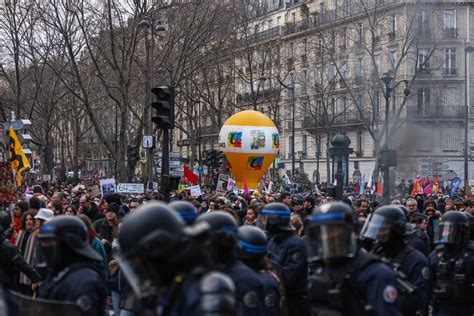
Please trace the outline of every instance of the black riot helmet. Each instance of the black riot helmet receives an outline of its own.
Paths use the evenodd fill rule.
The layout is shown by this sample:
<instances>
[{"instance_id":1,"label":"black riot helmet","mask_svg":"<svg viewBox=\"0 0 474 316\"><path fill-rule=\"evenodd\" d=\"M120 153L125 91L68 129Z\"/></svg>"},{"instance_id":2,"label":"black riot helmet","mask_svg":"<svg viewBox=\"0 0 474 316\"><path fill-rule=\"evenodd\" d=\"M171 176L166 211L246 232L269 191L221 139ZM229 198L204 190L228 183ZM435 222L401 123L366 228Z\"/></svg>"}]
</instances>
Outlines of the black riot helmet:
<instances>
[{"instance_id":1,"label":"black riot helmet","mask_svg":"<svg viewBox=\"0 0 474 316\"><path fill-rule=\"evenodd\" d=\"M255 226L248 225L244 225L239 228L237 234L237 257L240 259L259 259L265 256L268 252L267 248L267 244L268 240L265 232L261 229Z\"/></svg>"},{"instance_id":2,"label":"black riot helmet","mask_svg":"<svg viewBox=\"0 0 474 316\"><path fill-rule=\"evenodd\" d=\"M355 225L354 212L351 206L342 202L334 202L321 205L315 209L306 224L307 243L309 255L308 261L326 260L325 261L346 259L354 257L357 252L357 242L355 232Z\"/></svg>"},{"instance_id":3,"label":"black riot helmet","mask_svg":"<svg viewBox=\"0 0 474 316\"><path fill-rule=\"evenodd\" d=\"M405 215L398 205L387 205L379 208L373 213L370 215L360 233L362 238L368 238L383 243L387 242L390 238L394 234L397 238L401 238L405 233L407 220Z\"/></svg>"},{"instance_id":4,"label":"black riot helmet","mask_svg":"<svg viewBox=\"0 0 474 316\"><path fill-rule=\"evenodd\" d=\"M88 230L85 224L78 217L65 215L60 215L52 219L40 228L39 237L41 248L49 267L54 270L59 270L81 258L86 258L95 261L99 261L103 258L92 248L88 240Z\"/></svg>"},{"instance_id":5,"label":"black riot helmet","mask_svg":"<svg viewBox=\"0 0 474 316\"><path fill-rule=\"evenodd\" d=\"M236 243L236 239L235 237L238 229L238 225L235 219L228 213L221 211L214 211L198 216L195 222L196 225L206 223L210 226L210 239L211 241L208 255L213 264L226 264L235 257L234 250Z\"/></svg>"},{"instance_id":6,"label":"black riot helmet","mask_svg":"<svg viewBox=\"0 0 474 316\"><path fill-rule=\"evenodd\" d=\"M469 236L470 240L474 240L474 217L471 213L467 212L463 213L468 217L469 223Z\"/></svg>"},{"instance_id":7,"label":"black riot helmet","mask_svg":"<svg viewBox=\"0 0 474 316\"><path fill-rule=\"evenodd\" d=\"M281 232L288 231L295 231L295 228L291 225L290 220L291 214L289 209L287 205L280 203L276 202L267 204L258 214L257 225L265 231L269 237L271 237Z\"/></svg>"},{"instance_id":8,"label":"black riot helmet","mask_svg":"<svg viewBox=\"0 0 474 316\"><path fill-rule=\"evenodd\" d=\"M462 212L456 211L449 211L443 215L439 223L438 229L435 235L434 241L436 244L453 245L458 245L463 244L468 242L469 238L469 220L466 214Z\"/></svg>"},{"instance_id":9,"label":"black riot helmet","mask_svg":"<svg viewBox=\"0 0 474 316\"><path fill-rule=\"evenodd\" d=\"M197 210L193 204L187 201L175 201L171 203L168 206L178 213L185 222L187 225L191 225L195 220L197 218L198 214Z\"/></svg>"},{"instance_id":10,"label":"black riot helmet","mask_svg":"<svg viewBox=\"0 0 474 316\"><path fill-rule=\"evenodd\" d=\"M160 288L169 285L181 268L182 252L188 240L184 230L185 224L179 215L163 203L153 202L140 207L134 212L125 217L118 236L121 252L116 258L130 285L139 299L146 305L154 306L160 298Z\"/></svg>"}]
</instances>

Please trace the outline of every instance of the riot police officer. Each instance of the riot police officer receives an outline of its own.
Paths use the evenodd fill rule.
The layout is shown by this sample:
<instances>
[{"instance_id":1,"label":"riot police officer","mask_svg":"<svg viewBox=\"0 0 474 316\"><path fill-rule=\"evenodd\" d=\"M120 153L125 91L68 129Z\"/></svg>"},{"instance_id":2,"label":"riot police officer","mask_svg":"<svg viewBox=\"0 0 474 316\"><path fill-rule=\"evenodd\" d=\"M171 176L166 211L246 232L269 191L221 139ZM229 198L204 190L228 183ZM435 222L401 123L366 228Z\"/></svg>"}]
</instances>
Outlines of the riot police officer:
<instances>
[{"instance_id":1,"label":"riot police officer","mask_svg":"<svg viewBox=\"0 0 474 316\"><path fill-rule=\"evenodd\" d=\"M215 267L229 276L234 282L236 287L237 315L262 315L262 310L263 293L262 284L254 271L237 259L235 251L238 226L235 220L230 214L220 211L215 211L201 215L197 218L196 223L207 223L210 225L211 235L209 253L210 260Z\"/></svg>"},{"instance_id":2,"label":"riot police officer","mask_svg":"<svg viewBox=\"0 0 474 316\"><path fill-rule=\"evenodd\" d=\"M288 304L288 310L291 315L307 315L307 308L304 299L306 292L308 273L307 252L303 240L296 235L294 227L290 224L290 211L287 205L280 203L269 203L260 211L258 219L259 226L267 233L269 239L268 246L268 251L272 254L270 258L278 263L282 270L283 278Z\"/></svg>"},{"instance_id":3,"label":"riot police officer","mask_svg":"<svg viewBox=\"0 0 474 316\"><path fill-rule=\"evenodd\" d=\"M187 225L192 225L197 217L198 217L198 213L197 210L193 204L187 201L174 201L169 204L169 207L176 211L184 221Z\"/></svg>"},{"instance_id":4,"label":"riot police officer","mask_svg":"<svg viewBox=\"0 0 474 316\"><path fill-rule=\"evenodd\" d=\"M397 304L398 292L396 285L396 280L394 272L376 256L358 248L355 233L355 222L352 208L346 204L341 202L320 205L313 213L307 223L306 233L307 237L306 241L309 248L309 260L317 262L319 267L310 277L308 294L312 313L316 315L401 315Z\"/></svg>"},{"instance_id":5,"label":"riot police officer","mask_svg":"<svg viewBox=\"0 0 474 316\"><path fill-rule=\"evenodd\" d=\"M450 211L443 215L440 222L437 233L434 240L437 246L435 250L431 253L429 259L433 280L433 290L434 304L437 311L437 315L473 315L474 311L474 289L472 285L474 281L474 251L469 242L469 221L467 217L464 213L456 211Z\"/></svg>"},{"instance_id":6,"label":"riot police officer","mask_svg":"<svg viewBox=\"0 0 474 316\"><path fill-rule=\"evenodd\" d=\"M360 234L362 239L368 239L374 242L373 252L381 257L385 262L389 263L392 268L397 275L397 282L400 295L400 303L401 309L404 315L416 315L420 313L427 314L429 301L429 286L430 274L428 260L421 252L411 247L406 245L404 237L406 232L407 222L404 212L397 205L387 205L379 208L373 213L369 217Z\"/></svg>"},{"instance_id":7,"label":"riot police officer","mask_svg":"<svg viewBox=\"0 0 474 316\"><path fill-rule=\"evenodd\" d=\"M77 217L64 215L55 217L40 228L39 239L41 249L50 270L50 274L39 290L39 297L49 300L68 302L75 302L81 310L83 315L103 315L105 307L106 289L103 278L98 271L96 271L93 262L101 260L101 256L91 247L88 238L87 228L83 222Z\"/></svg>"},{"instance_id":8,"label":"riot police officer","mask_svg":"<svg viewBox=\"0 0 474 316\"><path fill-rule=\"evenodd\" d=\"M230 278L219 272L201 269L199 274L190 270L190 262L198 249L191 239L201 229L209 229L209 225L201 225L186 232L183 220L164 203L153 202L143 206L127 216L124 220L119 235L119 240L121 252L117 260L132 289L140 302L141 312L156 315L232 315L234 311L234 284ZM197 267L202 262L196 262Z\"/></svg>"},{"instance_id":9,"label":"riot police officer","mask_svg":"<svg viewBox=\"0 0 474 316\"><path fill-rule=\"evenodd\" d=\"M281 274L281 270L277 267L266 257L267 253L267 237L264 231L254 226L247 225L239 227L237 235L237 257L244 263L256 272L263 287L263 304L262 311L264 315L286 315L286 306L283 306L284 299L285 297Z\"/></svg>"}]
</instances>

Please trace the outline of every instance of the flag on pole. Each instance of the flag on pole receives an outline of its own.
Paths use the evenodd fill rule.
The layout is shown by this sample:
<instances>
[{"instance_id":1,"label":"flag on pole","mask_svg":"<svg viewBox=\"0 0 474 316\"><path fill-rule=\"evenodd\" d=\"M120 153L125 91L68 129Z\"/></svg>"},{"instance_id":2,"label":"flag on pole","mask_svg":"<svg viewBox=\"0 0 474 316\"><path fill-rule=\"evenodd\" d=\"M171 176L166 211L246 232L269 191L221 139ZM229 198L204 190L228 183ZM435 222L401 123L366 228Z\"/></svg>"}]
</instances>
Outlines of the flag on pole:
<instances>
[{"instance_id":1,"label":"flag on pole","mask_svg":"<svg viewBox=\"0 0 474 316\"><path fill-rule=\"evenodd\" d=\"M243 191L245 195L248 195L249 193L248 185L247 181L246 174L244 174L244 186Z\"/></svg>"},{"instance_id":2,"label":"flag on pole","mask_svg":"<svg viewBox=\"0 0 474 316\"><path fill-rule=\"evenodd\" d=\"M379 171L377 182L377 189L376 194L380 196L384 195L383 194L383 179L381 171Z\"/></svg>"},{"instance_id":3,"label":"flag on pole","mask_svg":"<svg viewBox=\"0 0 474 316\"><path fill-rule=\"evenodd\" d=\"M22 179L22 173L30 168L30 164L25 154L22 146L20 141L17 136L13 128L10 127L8 130L8 135L10 139L9 154L9 160L13 168L17 174L17 185L21 187Z\"/></svg>"},{"instance_id":4,"label":"flag on pole","mask_svg":"<svg viewBox=\"0 0 474 316\"><path fill-rule=\"evenodd\" d=\"M199 178L185 163L184 165L183 178L187 179L187 181L194 185L198 184L199 180Z\"/></svg>"},{"instance_id":5,"label":"flag on pole","mask_svg":"<svg viewBox=\"0 0 474 316\"><path fill-rule=\"evenodd\" d=\"M425 184L424 182L425 187L431 184L430 181L428 174L426 177Z\"/></svg>"},{"instance_id":6,"label":"flag on pole","mask_svg":"<svg viewBox=\"0 0 474 316\"><path fill-rule=\"evenodd\" d=\"M437 194L439 189L439 183L438 176L436 175L434 175L433 185L432 188L433 194Z\"/></svg>"},{"instance_id":7,"label":"flag on pole","mask_svg":"<svg viewBox=\"0 0 474 316\"><path fill-rule=\"evenodd\" d=\"M428 183L423 190L423 193L427 195L429 195L433 194L433 192L432 187L430 183Z\"/></svg>"},{"instance_id":8,"label":"flag on pole","mask_svg":"<svg viewBox=\"0 0 474 316\"><path fill-rule=\"evenodd\" d=\"M360 183L360 193L361 195L364 194L365 190L365 175L363 175Z\"/></svg>"},{"instance_id":9,"label":"flag on pole","mask_svg":"<svg viewBox=\"0 0 474 316\"><path fill-rule=\"evenodd\" d=\"M373 177L373 172L372 170L371 176L369 178L367 185L367 189L368 189L370 193L372 193Z\"/></svg>"}]
</instances>

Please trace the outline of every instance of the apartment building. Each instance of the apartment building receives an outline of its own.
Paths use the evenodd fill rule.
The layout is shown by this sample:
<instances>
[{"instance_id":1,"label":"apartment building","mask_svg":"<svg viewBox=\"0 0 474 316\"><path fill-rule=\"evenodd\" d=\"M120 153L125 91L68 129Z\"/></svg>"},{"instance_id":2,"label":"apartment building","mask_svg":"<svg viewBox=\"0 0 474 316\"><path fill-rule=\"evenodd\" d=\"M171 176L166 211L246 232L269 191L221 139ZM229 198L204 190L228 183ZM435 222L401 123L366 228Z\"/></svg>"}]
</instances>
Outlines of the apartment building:
<instances>
[{"instance_id":1,"label":"apartment building","mask_svg":"<svg viewBox=\"0 0 474 316\"><path fill-rule=\"evenodd\" d=\"M356 173L369 177L376 164L377 156L381 147L385 144L398 151L398 163L391 178L397 180L412 178L417 174L432 176L436 174L443 180L449 180L458 175L463 178L463 162L464 132L467 127L469 139L473 137L471 116L466 117L466 106L473 103L473 75L469 71L474 62L470 47L474 44L474 5L469 1L346 0L282 2L270 0L261 4L252 19L247 21L232 45L232 55L223 55L222 63L228 65L227 80L232 82L232 92L225 96L223 113L229 115L241 109L250 108L262 111L274 119L281 133L282 147L277 161L284 171L290 171L293 155L297 166L313 181L333 181L330 169L331 159L328 153L332 136L337 132L345 132L350 139L354 153L350 155L349 178ZM211 124L210 114L198 111L201 122L197 137L200 150L216 146L219 125ZM192 154L189 138L175 131L175 145L185 158ZM384 95L386 87L380 79L388 71L393 78L387 104ZM389 136L385 136L385 114L388 106ZM294 140L295 154L291 149Z\"/></svg>"}]
</instances>

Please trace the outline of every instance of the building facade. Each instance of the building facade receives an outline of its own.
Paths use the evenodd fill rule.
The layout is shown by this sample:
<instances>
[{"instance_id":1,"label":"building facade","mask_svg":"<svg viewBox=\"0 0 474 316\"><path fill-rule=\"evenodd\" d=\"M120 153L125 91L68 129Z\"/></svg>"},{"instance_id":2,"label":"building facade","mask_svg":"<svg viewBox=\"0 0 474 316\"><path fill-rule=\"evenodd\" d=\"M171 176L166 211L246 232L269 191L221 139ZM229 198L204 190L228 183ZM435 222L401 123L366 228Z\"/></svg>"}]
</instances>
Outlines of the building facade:
<instances>
[{"instance_id":1,"label":"building facade","mask_svg":"<svg viewBox=\"0 0 474 316\"><path fill-rule=\"evenodd\" d=\"M425 176L439 175L440 180L450 180L457 175L464 179L464 134L467 129L470 150L473 131L469 104L473 104L473 74L469 71L474 63L474 57L469 48L474 44L474 7L471 1L436 1L373 0L369 1L332 0L324 1L264 2L244 24L232 44L233 54L223 56L220 61L225 67L232 91L223 98L224 113L229 115L242 109L256 109L264 112L274 120L281 133L281 151L277 159L284 172L291 171L293 158L297 168L305 172L310 180L321 182L333 181L329 151L331 138L337 132L345 132L350 139L354 153L350 155L349 178L359 175L369 177L375 167L380 148L385 145L397 151L398 162L391 178L397 181L414 178L418 174ZM197 110L200 127L192 140L199 145L198 151L216 147L219 128L209 117L214 114ZM184 158L192 156L191 139L179 132L174 133L175 146ZM393 79L389 85L391 91L385 99L386 87L381 79L384 73L389 73ZM222 83L209 86L217 94ZM384 119L387 111L388 125Z\"/></svg>"}]
</instances>

